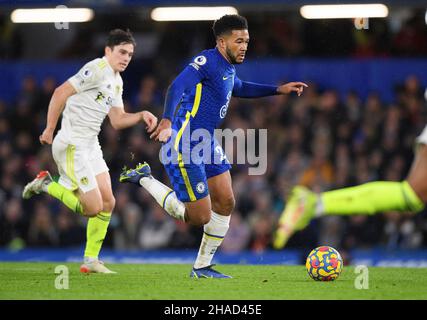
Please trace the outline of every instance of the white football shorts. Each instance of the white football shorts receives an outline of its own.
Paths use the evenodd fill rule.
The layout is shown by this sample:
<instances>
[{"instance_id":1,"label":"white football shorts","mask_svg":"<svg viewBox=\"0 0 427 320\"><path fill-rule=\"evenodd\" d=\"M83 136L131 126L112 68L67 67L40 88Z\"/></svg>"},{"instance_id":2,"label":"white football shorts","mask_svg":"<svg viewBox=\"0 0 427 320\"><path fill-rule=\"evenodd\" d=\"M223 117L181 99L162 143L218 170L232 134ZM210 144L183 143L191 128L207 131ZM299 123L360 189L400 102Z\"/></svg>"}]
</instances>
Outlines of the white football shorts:
<instances>
[{"instance_id":1,"label":"white football shorts","mask_svg":"<svg viewBox=\"0 0 427 320\"><path fill-rule=\"evenodd\" d=\"M98 187L98 185L95 177L99 174L109 171L107 164L103 158L103 154L98 140L97 139L93 142L85 144L72 144L67 142L57 135L52 144L52 151L53 157L57 165L60 177L58 182L67 189L72 190L81 189L82 192L85 193Z\"/></svg>"}]
</instances>

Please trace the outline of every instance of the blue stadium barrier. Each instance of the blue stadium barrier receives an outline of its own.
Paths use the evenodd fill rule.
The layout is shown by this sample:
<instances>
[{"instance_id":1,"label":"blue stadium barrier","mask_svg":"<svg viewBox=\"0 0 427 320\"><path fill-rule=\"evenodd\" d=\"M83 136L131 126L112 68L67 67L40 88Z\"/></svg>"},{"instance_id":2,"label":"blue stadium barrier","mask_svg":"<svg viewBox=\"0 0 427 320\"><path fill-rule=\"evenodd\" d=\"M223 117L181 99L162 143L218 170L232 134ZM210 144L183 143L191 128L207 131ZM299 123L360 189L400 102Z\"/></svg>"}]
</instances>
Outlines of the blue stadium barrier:
<instances>
[{"instance_id":1,"label":"blue stadium barrier","mask_svg":"<svg viewBox=\"0 0 427 320\"><path fill-rule=\"evenodd\" d=\"M352 260L344 262L353 265L380 266L385 267L412 267L423 268L427 267L427 250L398 250L390 251L379 248L365 250L355 249L347 254ZM197 250L173 250L135 251L129 252L123 251L103 250L101 257L105 262L114 263L136 263L147 264L151 263L162 264L192 264L197 254ZM245 251L237 253L230 253L218 252L215 256L213 263L224 264L265 265L302 265L308 252L301 250L284 250L282 251L265 251L261 253L256 253L249 251ZM0 248L0 262L12 261L25 262L82 262L83 248L75 248L73 249L25 249L18 251L11 251Z\"/></svg>"},{"instance_id":2,"label":"blue stadium barrier","mask_svg":"<svg viewBox=\"0 0 427 320\"><path fill-rule=\"evenodd\" d=\"M427 268L427 250L395 250L391 251L383 249L374 249L364 250L359 249L351 251L352 261L352 265L365 265L369 266L390 267L412 267Z\"/></svg>"},{"instance_id":3,"label":"blue stadium barrier","mask_svg":"<svg viewBox=\"0 0 427 320\"><path fill-rule=\"evenodd\" d=\"M249 59L237 67L239 77L243 80L267 83L282 83L286 81L304 81L317 83L321 89L334 89L343 97L351 90L355 90L364 100L370 92L377 92L385 103L390 103L394 101L394 94L393 90L396 85L401 84L410 75L415 75L420 79L422 86L427 87L427 59L403 59L363 59L357 60L349 59L263 59L253 60ZM46 76L53 76L60 84L80 69L86 61L58 62L30 62L0 62L0 99L9 103L13 102L20 90L22 78L28 75L33 75L39 84ZM140 66L136 62L130 65L124 76L125 85L124 98L138 89L137 79L141 79L142 74Z\"/></svg>"},{"instance_id":4,"label":"blue stadium barrier","mask_svg":"<svg viewBox=\"0 0 427 320\"><path fill-rule=\"evenodd\" d=\"M123 251L103 250L101 257L103 261L111 263L138 263L181 264L192 264L197 254L197 250L166 250L128 251L130 252ZM226 264L280 264L295 265L300 263L300 255L298 251L292 251L274 252L270 251L257 254L252 252L247 251L238 253L228 253L218 252L215 256L215 263ZM43 261L58 262L82 262L83 248L75 249L25 249L18 251L0 250L0 261L14 261L39 262Z\"/></svg>"},{"instance_id":5,"label":"blue stadium barrier","mask_svg":"<svg viewBox=\"0 0 427 320\"><path fill-rule=\"evenodd\" d=\"M333 89L337 91L342 98L351 90L355 91L364 99L372 92L377 92L382 100L387 103L393 102L395 98L394 89L396 85L401 85L408 76L413 75L418 77L423 87L427 87L427 74L423 71L427 69L427 59L400 59L394 58L392 59L291 59L286 60L280 59L275 59L255 61L248 61L237 67L237 73L240 79L251 80L263 83L297 81L312 82L317 83L320 89Z\"/></svg>"}]
</instances>

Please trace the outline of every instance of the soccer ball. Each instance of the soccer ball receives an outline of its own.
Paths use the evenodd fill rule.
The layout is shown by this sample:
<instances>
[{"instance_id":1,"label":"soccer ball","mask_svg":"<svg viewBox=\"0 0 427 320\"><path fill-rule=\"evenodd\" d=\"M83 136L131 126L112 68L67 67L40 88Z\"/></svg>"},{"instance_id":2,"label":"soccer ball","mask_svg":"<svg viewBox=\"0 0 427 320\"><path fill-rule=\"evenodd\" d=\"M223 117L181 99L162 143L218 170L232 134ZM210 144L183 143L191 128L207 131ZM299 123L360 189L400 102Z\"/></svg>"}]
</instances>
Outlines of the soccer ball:
<instances>
[{"instance_id":1,"label":"soccer ball","mask_svg":"<svg viewBox=\"0 0 427 320\"><path fill-rule=\"evenodd\" d=\"M317 281L331 281L335 280L339 276L342 271L343 267L343 262L341 257L338 251L332 247L326 246L322 246L314 249L310 252L306 260L306 267L307 271L311 278Z\"/></svg>"}]
</instances>

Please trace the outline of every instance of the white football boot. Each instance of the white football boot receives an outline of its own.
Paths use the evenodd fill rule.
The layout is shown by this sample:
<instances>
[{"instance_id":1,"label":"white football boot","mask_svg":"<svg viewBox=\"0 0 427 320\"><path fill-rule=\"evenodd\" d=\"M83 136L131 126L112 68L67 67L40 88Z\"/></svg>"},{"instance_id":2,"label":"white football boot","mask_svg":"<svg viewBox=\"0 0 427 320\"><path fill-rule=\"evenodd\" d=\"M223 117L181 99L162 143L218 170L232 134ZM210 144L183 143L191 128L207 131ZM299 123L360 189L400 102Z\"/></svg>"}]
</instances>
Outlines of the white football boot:
<instances>
[{"instance_id":1,"label":"white football boot","mask_svg":"<svg viewBox=\"0 0 427 320\"><path fill-rule=\"evenodd\" d=\"M39 172L35 179L27 184L24 188L23 192L22 193L22 197L25 199L30 199L33 195L42 193L43 191L43 186L48 184L54 180L52 178L48 171L42 171L40 172Z\"/></svg>"}]
</instances>

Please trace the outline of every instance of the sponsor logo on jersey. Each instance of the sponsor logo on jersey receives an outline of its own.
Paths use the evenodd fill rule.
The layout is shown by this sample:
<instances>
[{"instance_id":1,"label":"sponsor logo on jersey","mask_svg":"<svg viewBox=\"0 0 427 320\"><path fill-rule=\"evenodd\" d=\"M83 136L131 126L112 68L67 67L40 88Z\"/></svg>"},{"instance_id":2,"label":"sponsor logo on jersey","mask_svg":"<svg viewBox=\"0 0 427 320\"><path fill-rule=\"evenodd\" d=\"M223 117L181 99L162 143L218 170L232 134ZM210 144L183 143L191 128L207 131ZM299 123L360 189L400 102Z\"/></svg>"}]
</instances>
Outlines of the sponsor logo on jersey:
<instances>
[{"instance_id":1,"label":"sponsor logo on jersey","mask_svg":"<svg viewBox=\"0 0 427 320\"><path fill-rule=\"evenodd\" d=\"M221 107L219 116L220 116L221 119L225 118L228 108L232 93L231 92L230 90L227 95L227 100L226 104Z\"/></svg>"},{"instance_id":2,"label":"sponsor logo on jersey","mask_svg":"<svg viewBox=\"0 0 427 320\"><path fill-rule=\"evenodd\" d=\"M98 91L97 97L95 99L96 102L101 102L105 97L105 95L100 91Z\"/></svg>"},{"instance_id":3,"label":"sponsor logo on jersey","mask_svg":"<svg viewBox=\"0 0 427 320\"><path fill-rule=\"evenodd\" d=\"M220 110L220 117L221 119L225 118L227 112L228 106L228 104L224 105L223 105Z\"/></svg>"}]
</instances>

